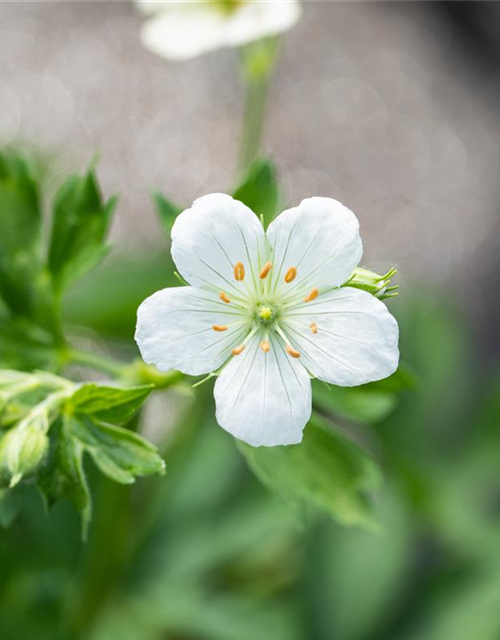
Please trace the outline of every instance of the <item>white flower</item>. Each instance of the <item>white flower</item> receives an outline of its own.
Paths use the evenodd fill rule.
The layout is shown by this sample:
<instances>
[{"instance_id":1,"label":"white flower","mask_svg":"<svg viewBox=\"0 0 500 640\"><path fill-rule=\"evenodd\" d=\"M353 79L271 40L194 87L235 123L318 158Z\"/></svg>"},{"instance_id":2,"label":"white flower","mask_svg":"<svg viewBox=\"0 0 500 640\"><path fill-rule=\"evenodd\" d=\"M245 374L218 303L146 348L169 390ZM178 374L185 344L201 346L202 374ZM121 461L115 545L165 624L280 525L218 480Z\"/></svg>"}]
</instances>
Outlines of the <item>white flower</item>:
<instances>
[{"instance_id":1,"label":"white flower","mask_svg":"<svg viewBox=\"0 0 500 640\"><path fill-rule=\"evenodd\" d=\"M143 45L157 55L173 60L186 60L223 47L237 47L268 36L273 36L288 30L299 20L301 9L298 0L276 0L263 2L259 0L209 0L205 1L145 0L137 0L136 4L141 12L150 16L141 29L141 41Z\"/></svg>"},{"instance_id":2,"label":"white flower","mask_svg":"<svg viewBox=\"0 0 500 640\"><path fill-rule=\"evenodd\" d=\"M191 208L178 215L172 231L172 255L180 273L190 286L160 290L145 300L139 308L136 338L144 360L162 370L176 369L192 376L221 370L215 383L216 416L218 423L237 438L255 446L270 446L299 443L311 412L311 376L336 385L353 386L384 378L393 373L398 365L398 325L383 303L367 292L340 286L348 280L363 254L356 216L336 200L318 197L306 199L297 207L287 210L271 223L266 233L256 215L245 205L225 194L211 194L196 200Z\"/></svg>"}]
</instances>

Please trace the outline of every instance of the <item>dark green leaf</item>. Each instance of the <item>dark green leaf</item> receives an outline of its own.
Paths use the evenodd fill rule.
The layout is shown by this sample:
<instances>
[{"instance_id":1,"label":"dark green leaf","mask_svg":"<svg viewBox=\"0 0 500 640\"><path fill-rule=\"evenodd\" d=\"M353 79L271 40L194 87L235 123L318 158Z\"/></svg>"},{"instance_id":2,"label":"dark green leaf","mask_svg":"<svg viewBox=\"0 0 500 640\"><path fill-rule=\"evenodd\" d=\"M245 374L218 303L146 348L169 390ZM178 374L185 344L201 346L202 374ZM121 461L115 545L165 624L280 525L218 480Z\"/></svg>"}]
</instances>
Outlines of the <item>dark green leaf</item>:
<instances>
[{"instance_id":1,"label":"dark green leaf","mask_svg":"<svg viewBox=\"0 0 500 640\"><path fill-rule=\"evenodd\" d=\"M60 289L68 283L82 276L99 263L108 250L105 244L106 237L117 198L112 198L104 204L94 171L90 169L84 176L73 175L64 182L55 197L53 209L53 223L49 254L49 266L57 289Z\"/></svg>"},{"instance_id":2,"label":"dark green leaf","mask_svg":"<svg viewBox=\"0 0 500 640\"><path fill-rule=\"evenodd\" d=\"M28 166L21 158L11 154L0 154L0 295L8 306L17 314L31 315L35 303L37 283L41 276L40 238L41 234L41 215L40 202L37 184L31 175Z\"/></svg>"},{"instance_id":3,"label":"dark green leaf","mask_svg":"<svg viewBox=\"0 0 500 640\"><path fill-rule=\"evenodd\" d=\"M251 165L245 178L233 194L234 198L242 202L255 212L258 216L263 215L266 227L271 222L278 212L280 197L275 168L273 164L270 160L258 160Z\"/></svg>"},{"instance_id":4,"label":"dark green leaf","mask_svg":"<svg viewBox=\"0 0 500 640\"><path fill-rule=\"evenodd\" d=\"M74 437L72 428L73 418L67 415L64 419L60 419L52 428L51 448L47 465L40 477L37 484L49 507L62 497L69 499L81 515L82 519L82 532L85 540L91 517L91 497L85 473L83 467L83 458L84 448L80 441Z\"/></svg>"},{"instance_id":5,"label":"dark green leaf","mask_svg":"<svg viewBox=\"0 0 500 640\"><path fill-rule=\"evenodd\" d=\"M148 475L164 471L164 463L160 456L156 447L134 432L122 428L108 425L83 416L79 418L73 417L70 424L73 437L77 438L81 445L91 456L102 472L117 482L127 484L134 482L136 475Z\"/></svg>"},{"instance_id":6,"label":"dark green leaf","mask_svg":"<svg viewBox=\"0 0 500 640\"><path fill-rule=\"evenodd\" d=\"M374 459L336 430L315 417L305 429L303 441L299 445L254 448L239 441L238 446L251 468L262 482L289 502L299 505L312 505L345 525L360 525L370 528L377 528L371 516L370 497L380 484L380 471Z\"/></svg>"},{"instance_id":7,"label":"dark green leaf","mask_svg":"<svg viewBox=\"0 0 500 640\"><path fill-rule=\"evenodd\" d=\"M89 383L81 386L72 397L70 401L71 410L78 414L91 414L96 418L105 422L110 422L116 424L122 424L130 420L151 392L154 386L149 385L127 388L112 387Z\"/></svg>"},{"instance_id":8,"label":"dark green leaf","mask_svg":"<svg viewBox=\"0 0 500 640\"><path fill-rule=\"evenodd\" d=\"M152 195L153 200L155 204L161 227L169 238L171 230L177 216L182 212L182 208L179 207L160 193L155 191Z\"/></svg>"}]
</instances>

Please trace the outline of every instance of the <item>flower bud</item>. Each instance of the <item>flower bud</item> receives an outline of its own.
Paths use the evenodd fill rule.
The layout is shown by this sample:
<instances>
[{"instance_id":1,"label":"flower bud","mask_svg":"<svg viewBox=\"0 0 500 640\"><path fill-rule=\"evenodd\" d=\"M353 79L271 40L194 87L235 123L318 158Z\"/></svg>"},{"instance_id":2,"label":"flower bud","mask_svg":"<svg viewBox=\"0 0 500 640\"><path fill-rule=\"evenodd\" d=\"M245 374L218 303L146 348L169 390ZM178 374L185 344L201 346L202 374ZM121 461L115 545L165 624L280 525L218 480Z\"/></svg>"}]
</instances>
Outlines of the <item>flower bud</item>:
<instances>
[{"instance_id":1,"label":"flower bud","mask_svg":"<svg viewBox=\"0 0 500 640\"><path fill-rule=\"evenodd\" d=\"M21 422L15 427L6 432L0 442L0 476L8 481L10 487L14 486L25 476L33 474L42 462L48 452L49 439L47 434L48 424L48 417L46 413L42 413Z\"/></svg>"},{"instance_id":2,"label":"flower bud","mask_svg":"<svg viewBox=\"0 0 500 640\"><path fill-rule=\"evenodd\" d=\"M376 274L378 273L359 267L354 270L350 279L342 286L346 286L360 289L372 294L380 299L390 298L398 295L397 290L399 285L389 286L391 279L398 271L392 267L385 275Z\"/></svg>"}]
</instances>

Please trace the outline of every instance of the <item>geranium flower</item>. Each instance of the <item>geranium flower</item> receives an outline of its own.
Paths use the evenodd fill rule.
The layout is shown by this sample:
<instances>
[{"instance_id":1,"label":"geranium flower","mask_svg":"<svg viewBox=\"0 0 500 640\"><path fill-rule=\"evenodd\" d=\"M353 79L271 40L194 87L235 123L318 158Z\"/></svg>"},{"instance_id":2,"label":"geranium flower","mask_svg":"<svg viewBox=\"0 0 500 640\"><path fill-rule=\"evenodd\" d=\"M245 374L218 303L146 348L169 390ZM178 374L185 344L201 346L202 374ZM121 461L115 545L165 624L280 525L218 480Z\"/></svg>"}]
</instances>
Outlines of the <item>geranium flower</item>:
<instances>
[{"instance_id":1,"label":"geranium flower","mask_svg":"<svg viewBox=\"0 0 500 640\"><path fill-rule=\"evenodd\" d=\"M298 0L279 0L262 2L258 0L209 0L205 1L145 0L136 0L139 10L150 17L143 26L141 32L141 43L154 53L165 58L175 60L186 60L223 47L237 47L268 36L274 36L288 30L299 20L301 9Z\"/></svg>"},{"instance_id":2,"label":"geranium flower","mask_svg":"<svg viewBox=\"0 0 500 640\"><path fill-rule=\"evenodd\" d=\"M354 386L387 377L396 370L398 363L398 326L384 304L371 294L355 288L343 287L359 262L362 252L358 221L352 212L336 200L318 197L303 200L299 206L283 212L265 232L257 216L245 205L225 194L211 194L196 200L192 207L178 216L172 230L172 255L181 275L190 286L163 289L148 298L139 306L136 339L144 360L162 370L176 369L190 376L218 372L214 390L217 422L229 433L254 446L269 446L298 443L311 413L311 377L342 386Z\"/></svg>"}]
</instances>

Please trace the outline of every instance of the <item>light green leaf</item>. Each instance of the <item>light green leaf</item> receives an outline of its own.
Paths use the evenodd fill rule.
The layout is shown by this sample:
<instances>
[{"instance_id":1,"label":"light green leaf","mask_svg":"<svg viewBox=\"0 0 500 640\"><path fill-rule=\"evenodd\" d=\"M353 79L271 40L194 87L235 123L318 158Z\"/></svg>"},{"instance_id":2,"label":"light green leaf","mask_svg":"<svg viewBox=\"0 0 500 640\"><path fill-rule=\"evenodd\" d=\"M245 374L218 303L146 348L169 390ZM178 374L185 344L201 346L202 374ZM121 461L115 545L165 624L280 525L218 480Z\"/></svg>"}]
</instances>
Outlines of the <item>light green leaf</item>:
<instances>
[{"instance_id":1,"label":"light green leaf","mask_svg":"<svg viewBox=\"0 0 500 640\"><path fill-rule=\"evenodd\" d=\"M87 417L80 416L66 419L72 435L91 456L95 463L105 475L122 484L134 483L136 475L147 475L164 472L164 463L156 447L134 432L118 427L105 424Z\"/></svg>"},{"instance_id":2,"label":"light green leaf","mask_svg":"<svg viewBox=\"0 0 500 640\"><path fill-rule=\"evenodd\" d=\"M78 414L90 414L102 421L117 424L123 424L130 420L152 391L153 385L147 385L128 388L112 387L88 383L81 386L70 399L69 404L70 409Z\"/></svg>"},{"instance_id":3,"label":"light green leaf","mask_svg":"<svg viewBox=\"0 0 500 640\"><path fill-rule=\"evenodd\" d=\"M52 233L49 251L49 267L53 277L56 289L60 289L69 283L85 274L100 262L108 250L105 244L106 237L117 199L113 197L104 204L95 175L92 169L82 176L75 174L66 180L57 193L54 200Z\"/></svg>"},{"instance_id":4,"label":"light green leaf","mask_svg":"<svg viewBox=\"0 0 500 640\"><path fill-rule=\"evenodd\" d=\"M314 405L326 413L331 413L350 419L369 422L379 422L388 416L395 408L398 402L398 393L413 387L413 377L407 367L402 366L394 374L383 380L356 387L340 387L323 383L317 380L313 381L313 397Z\"/></svg>"},{"instance_id":5,"label":"light green leaf","mask_svg":"<svg viewBox=\"0 0 500 640\"><path fill-rule=\"evenodd\" d=\"M273 219L277 215L280 202L280 197L274 164L269 160L258 160L251 165L244 180L234 192L233 197L247 205L251 209L259 216L262 215L267 226Z\"/></svg>"},{"instance_id":6,"label":"light green leaf","mask_svg":"<svg viewBox=\"0 0 500 640\"><path fill-rule=\"evenodd\" d=\"M378 465L372 457L315 415L305 430L303 440L299 445L254 448L242 442L238 442L238 447L245 457L250 467L261 481L287 501L298 506L310 505L324 512L344 525L358 525L373 529L377 527L371 516L371 495L379 486L381 477Z\"/></svg>"},{"instance_id":7,"label":"light green leaf","mask_svg":"<svg viewBox=\"0 0 500 640\"><path fill-rule=\"evenodd\" d=\"M161 227L167 236L170 237L171 230L177 216L182 212L182 208L176 205L159 192L155 192L151 195L155 204Z\"/></svg>"}]
</instances>

